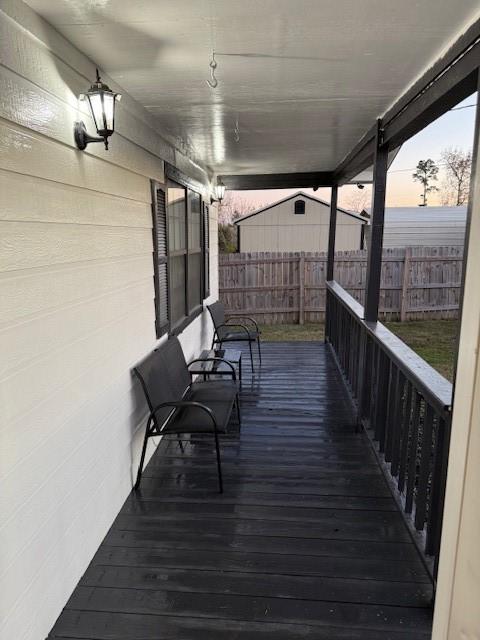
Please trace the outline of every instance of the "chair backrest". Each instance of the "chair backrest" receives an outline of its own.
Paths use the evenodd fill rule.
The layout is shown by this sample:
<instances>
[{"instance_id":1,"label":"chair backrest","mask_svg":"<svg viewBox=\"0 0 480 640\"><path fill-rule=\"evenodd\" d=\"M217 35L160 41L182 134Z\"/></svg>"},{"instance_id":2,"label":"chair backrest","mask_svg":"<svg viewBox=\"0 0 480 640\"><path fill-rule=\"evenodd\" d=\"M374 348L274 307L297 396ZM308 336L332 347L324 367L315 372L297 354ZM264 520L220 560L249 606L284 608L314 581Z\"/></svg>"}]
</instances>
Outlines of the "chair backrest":
<instances>
[{"instance_id":1,"label":"chair backrest","mask_svg":"<svg viewBox=\"0 0 480 640\"><path fill-rule=\"evenodd\" d=\"M217 301L211 305L206 306L208 309L212 318L213 323L216 329L221 325L225 323L225 307L223 303L219 301Z\"/></svg>"},{"instance_id":2,"label":"chair backrest","mask_svg":"<svg viewBox=\"0 0 480 640\"><path fill-rule=\"evenodd\" d=\"M168 340L157 349L150 354L134 368L134 372L139 378L151 412L159 405L166 402L181 400L190 382L190 377L181 345L177 338L173 337ZM166 408L157 412L155 416L158 426L162 425L172 410L171 408Z\"/></svg>"},{"instance_id":3,"label":"chair backrest","mask_svg":"<svg viewBox=\"0 0 480 640\"><path fill-rule=\"evenodd\" d=\"M180 343L177 337L172 336L154 351L160 353L165 365L171 383L172 389L176 395L175 399L181 398L187 388L190 384L191 380L184 354Z\"/></svg>"}]
</instances>

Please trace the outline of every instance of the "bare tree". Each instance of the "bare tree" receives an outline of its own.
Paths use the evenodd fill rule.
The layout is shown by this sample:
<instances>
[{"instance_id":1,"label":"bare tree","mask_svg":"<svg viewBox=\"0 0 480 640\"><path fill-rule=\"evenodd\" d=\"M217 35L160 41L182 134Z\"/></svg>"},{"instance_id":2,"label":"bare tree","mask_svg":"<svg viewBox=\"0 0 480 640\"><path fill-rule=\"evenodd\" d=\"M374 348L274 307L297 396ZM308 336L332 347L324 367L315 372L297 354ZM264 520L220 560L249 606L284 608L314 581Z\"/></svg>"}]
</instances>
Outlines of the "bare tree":
<instances>
[{"instance_id":1,"label":"bare tree","mask_svg":"<svg viewBox=\"0 0 480 640\"><path fill-rule=\"evenodd\" d=\"M420 160L417 165L415 173L411 174L414 180L420 182L423 186L423 194L421 194L422 201L419 206L427 206L427 194L439 190L436 186L431 184L432 181L436 181L438 178L437 176L439 169L433 160L429 158L426 160Z\"/></svg>"},{"instance_id":2,"label":"bare tree","mask_svg":"<svg viewBox=\"0 0 480 640\"><path fill-rule=\"evenodd\" d=\"M248 201L247 199L237 192L233 191L227 191L219 207L219 222L223 224L232 224L234 220L256 210L261 205L257 206Z\"/></svg>"},{"instance_id":3,"label":"bare tree","mask_svg":"<svg viewBox=\"0 0 480 640\"><path fill-rule=\"evenodd\" d=\"M369 207L371 203L371 198L372 196L370 187L361 190L357 188L351 192L345 200L346 205L345 205L347 209L353 212L360 213Z\"/></svg>"},{"instance_id":4,"label":"bare tree","mask_svg":"<svg viewBox=\"0 0 480 640\"><path fill-rule=\"evenodd\" d=\"M463 205L467 203L469 194L472 159L472 152L456 147L445 148L441 153L441 160L445 167L445 177L442 183L442 204L447 205Z\"/></svg>"}]
</instances>

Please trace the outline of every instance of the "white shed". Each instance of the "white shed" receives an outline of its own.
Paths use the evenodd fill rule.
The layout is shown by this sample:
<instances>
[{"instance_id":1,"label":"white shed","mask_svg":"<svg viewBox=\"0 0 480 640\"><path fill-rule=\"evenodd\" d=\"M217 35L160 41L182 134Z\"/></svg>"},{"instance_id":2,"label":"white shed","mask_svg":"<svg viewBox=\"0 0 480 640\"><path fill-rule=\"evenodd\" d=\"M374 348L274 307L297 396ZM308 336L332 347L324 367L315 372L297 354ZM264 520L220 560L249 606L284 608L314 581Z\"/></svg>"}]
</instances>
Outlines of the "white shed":
<instances>
[{"instance_id":1,"label":"white shed","mask_svg":"<svg viewBox=\"0 0 480 640\"><path fill-rule=\"evenodd\" d=\"M310 252L327 251L328 245L330 207L329 203L300 191L294 194L234 221L238 228L238 250L244 252L256 252L261 251L274 252L301 251ZM339 251L363 248L364 231L366 219L338 207L337 214L336 249Z\"/></svg>"},{"instance_id":2,"label":"white shed","mask_svg":"<svg viewBox=\"0 0 480 640\"><path fill-rule=\"evenodd\" d=\"M422 207L416 207L394 207L385 209L384 242L383 247L388 248L397 248L409 246L463 246L466 226L467 206L438 207L434 206Z\"/></svg>"}]
</instances>

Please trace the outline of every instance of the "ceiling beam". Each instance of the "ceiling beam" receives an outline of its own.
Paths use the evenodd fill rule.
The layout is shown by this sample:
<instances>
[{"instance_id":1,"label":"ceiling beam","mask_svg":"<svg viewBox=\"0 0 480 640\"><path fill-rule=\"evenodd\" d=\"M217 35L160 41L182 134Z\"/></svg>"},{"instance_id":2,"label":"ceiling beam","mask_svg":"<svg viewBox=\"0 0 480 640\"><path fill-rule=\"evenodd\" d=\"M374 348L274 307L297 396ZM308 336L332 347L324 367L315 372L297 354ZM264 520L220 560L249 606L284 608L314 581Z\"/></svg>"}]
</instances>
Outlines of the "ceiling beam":
<instances>
[{"instance_id":1,"label":"ceiling beam","mask_svg":"<svg viewBox=\"0 0 480 640\"><path fill-rule=\"evenodd\" d=\"M420 131L460 102L476 91L477 86L478 68L480 61L480 42L472 52L465 55L450 71L445 73L426 90L421 94L393 119L389 122L383 121L383 140L390 148L397 147Z\"/></svg>"},{"instance_id":2,"label":"ceiling beam","mask_svg":"<svg viewBox=\"0 0 480 640\"><path fill-rule=\"evenodd\" d=\"M456 104L475 91L480 61L480 20L477 20L452 46L449 50L430 67L397 101L385 114L381 119L382 133L382 144L387 144L390 150L397 147L449 110ZM343 184L373 163L375 125L371 128L334 171L334 181Z\"/></svg>"},{"instance_id":3,"label":"ceiling beam","mask_svg":"<svg viewBox=\"0 0 480 640\"><path fill-rule=\"evenodd\" d=\"M300 173L267 174L223 175L218 176L228 190L253 190L272 189L295 188L308 188L331 187L333 183L333 172L300 172Z\"/></svg>"},{"instance_id":4,"label":"ceiling beam","mask_svg":"<svg viewBox=\"0 0 480 640\"><path fill-rule=\"evenodd\" d=\"M346 183L373 164L375 152L375 143L377 128L376 122L344 159L337 168L334 173L334 180L337 184L341 185Z\"/></svg>"}]
</instances>

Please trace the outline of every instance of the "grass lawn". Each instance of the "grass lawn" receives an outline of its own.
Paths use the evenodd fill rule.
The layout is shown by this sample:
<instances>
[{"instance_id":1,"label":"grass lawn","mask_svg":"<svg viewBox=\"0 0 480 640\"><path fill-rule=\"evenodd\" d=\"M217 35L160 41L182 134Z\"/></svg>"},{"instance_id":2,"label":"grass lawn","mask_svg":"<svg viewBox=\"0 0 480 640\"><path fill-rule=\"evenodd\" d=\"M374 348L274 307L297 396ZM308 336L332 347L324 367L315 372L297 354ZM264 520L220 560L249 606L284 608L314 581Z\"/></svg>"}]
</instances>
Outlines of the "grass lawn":
<instances>
[{"instance_id":1,"label":"grass lawn","mask_svg":"<svg viewBox=\"0 0 480 640\"><path fill-rule=\"evenodd\" d=\"M396 322L385 323L387 327L400 338L433 367L449 380L453 380L453 363L458 327L458 320L424 320L426 321Z\"/></svg>"},{"instance_id":2,"label":"grass lawn","mask_svg":"<svg viewBox=\"0 0 480 640\"><path fill-rule=\"evenodd\" d=\"M262 340L271 342L282 341L316 341L324 339L324 325L323 324L309 324L301 325L295 324L273 325L261 325L260 328L262 332Z\"/></svg>"},{"instance_id":3,"label":"grass lawn","mask_svg":"<svg viewBox=\"0 0 480 640\"><path fill-rule=\"evenodd\" d=\"M425 320L427 321L393 322L386 323L387 327L407 344L432 366L448 379L452 381L453 371L453 360L458 324L457 320ZM266 341L309 341L324 340L324 324L288 325L261 325L262 339Z\"/></svg>"}]
</instances>

